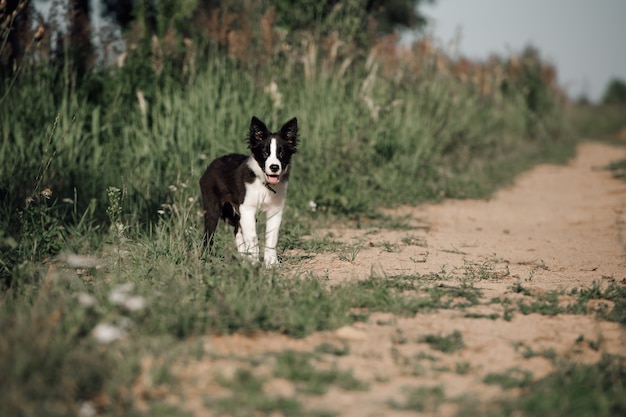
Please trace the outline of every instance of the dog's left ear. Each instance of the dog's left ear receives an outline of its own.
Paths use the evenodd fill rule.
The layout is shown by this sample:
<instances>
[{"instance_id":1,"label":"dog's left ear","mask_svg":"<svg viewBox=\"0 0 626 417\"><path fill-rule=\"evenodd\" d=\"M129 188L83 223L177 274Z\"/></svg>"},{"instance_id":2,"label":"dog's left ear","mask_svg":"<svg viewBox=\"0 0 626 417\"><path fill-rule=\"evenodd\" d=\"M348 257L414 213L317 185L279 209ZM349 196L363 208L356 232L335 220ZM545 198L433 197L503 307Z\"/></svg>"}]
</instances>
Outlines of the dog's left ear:
<instances>
[{"instance_id":1,"label":"dog's left ear","mask_svg":"<svg viewBox=\"0 0 626 417\"><path fill-rule=\"evenodd\" d=\"M283 125L280 130L281 135L287 142L289 146L295 149L297 145L298 139L298 133L297 118L294 117Z\"/></svg>"}]
</instances>

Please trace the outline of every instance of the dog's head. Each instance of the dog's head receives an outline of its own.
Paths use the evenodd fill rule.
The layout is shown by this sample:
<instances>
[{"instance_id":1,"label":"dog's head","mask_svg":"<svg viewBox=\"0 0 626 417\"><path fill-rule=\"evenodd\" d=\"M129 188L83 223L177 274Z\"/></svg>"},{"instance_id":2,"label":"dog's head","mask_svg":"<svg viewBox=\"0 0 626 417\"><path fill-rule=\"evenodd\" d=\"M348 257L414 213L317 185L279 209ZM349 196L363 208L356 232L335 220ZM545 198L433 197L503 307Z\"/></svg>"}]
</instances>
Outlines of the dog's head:
<instances>
[{"instance_id":1,"label":"dog's head","mask_svg":"<svg viewBox=\"0 0 626 417\"><path fill-rule=\"evenodd\" d=\"M266 177L265 179L268 184L276 184L287 177L291 157L297 150L298 134L297 119L293 118L284 124L278 132L270 132L264 123L256 117L252 117L249 130L248 145L254 158L261 168Z\"/></svg>"}]
</instances>

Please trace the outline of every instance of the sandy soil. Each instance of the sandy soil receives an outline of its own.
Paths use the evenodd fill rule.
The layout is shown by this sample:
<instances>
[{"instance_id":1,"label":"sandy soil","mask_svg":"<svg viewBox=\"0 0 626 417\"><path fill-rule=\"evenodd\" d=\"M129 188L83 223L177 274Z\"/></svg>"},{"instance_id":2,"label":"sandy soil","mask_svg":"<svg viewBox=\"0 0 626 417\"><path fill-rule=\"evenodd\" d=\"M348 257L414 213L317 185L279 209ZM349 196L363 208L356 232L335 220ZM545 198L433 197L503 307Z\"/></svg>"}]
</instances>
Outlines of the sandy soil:
<instances>
[{"instance_id":1,"label":"sandy soil","mask_svg":"<svg viewBox=\"0 0 626 417\"><path fill-rule=\"evenodd\" d=\"M520 283L535 295L554 290L588 287L594 283L626 285L626 265L624 235L626 200L626 183L614 179L602 168L612 161L626 157L626 150L597 143L587 143L580 146L577 157L565 166L542 165L520 176L512 186L499 192L489 201L454 201L417 207L402 207L388 212L412 227L387 229L374 224L317 231L318 237L329 236L346 244L346 254L319 253L291 268L328 276L330 285L375 275L386 276L445 272L450 278L445 285L457 285L461 279L470 280L482 293L480 305L463 309L441 310L405 318L380 313L372 315L367 323L360 323L331 332L321 332L299 340L271 334L206 337L203 343L208 359L177 364L175 372L182 380L185 399L182 406L198 416L212 415L203 404L205 396L227 396L230 392L216 383L216 378L232 376L236 369L246 368L265 378L263 388L268 396L296 398L307 410L334 410L339 416L402 416L416 414L391 405L405 403L412 388L441 387L447 400L438 406L426 404L420 415L455 415L460 403L450 400L462 398L486 402L518 394L517 390L484 383L485 376L514 368L531 373L534 380L554 371L551 354L577 362L594 363L606 352L626 356L626 334L618 324L601 320L593 315L545 315L516 313L510 321L503 320L503 304L487 302L494 297L514 299L525 296L510 290L515 283ZM351 371L355 377L370 387L364 391L346 391L333 386L323 395L303 395L291 381L272 377L270 354L286 350L311 352L323 343L346 348L346 355L318 355L317 365ZM443 353L420 341L420 337L429 334L448 335L455 331L461 332L465 347L451 353ZM562 295L558 302L569 303L571 296ZM498 319L486 318L497 313ZM489 279L479 278L487 272Z\"/></svg>"}]
</instances>

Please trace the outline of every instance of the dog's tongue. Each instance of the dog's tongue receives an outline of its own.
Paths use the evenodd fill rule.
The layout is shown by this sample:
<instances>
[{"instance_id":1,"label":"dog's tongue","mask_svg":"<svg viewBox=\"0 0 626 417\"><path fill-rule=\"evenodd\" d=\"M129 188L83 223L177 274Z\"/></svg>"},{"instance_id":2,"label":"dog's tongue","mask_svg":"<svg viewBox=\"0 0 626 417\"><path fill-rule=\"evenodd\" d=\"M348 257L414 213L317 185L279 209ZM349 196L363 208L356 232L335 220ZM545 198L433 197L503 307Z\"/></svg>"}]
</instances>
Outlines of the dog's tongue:
<instances>
[{"instance_id":1,"label":"dog's tongue","mask_svg":"<svg viewBox=\"0 0 626 417\"><path fill-rule=\"evenodd\" d=\"M275 184L279 182L279 176L268 176L268 182L271 184Z\"/></svg>"}]
</instances>

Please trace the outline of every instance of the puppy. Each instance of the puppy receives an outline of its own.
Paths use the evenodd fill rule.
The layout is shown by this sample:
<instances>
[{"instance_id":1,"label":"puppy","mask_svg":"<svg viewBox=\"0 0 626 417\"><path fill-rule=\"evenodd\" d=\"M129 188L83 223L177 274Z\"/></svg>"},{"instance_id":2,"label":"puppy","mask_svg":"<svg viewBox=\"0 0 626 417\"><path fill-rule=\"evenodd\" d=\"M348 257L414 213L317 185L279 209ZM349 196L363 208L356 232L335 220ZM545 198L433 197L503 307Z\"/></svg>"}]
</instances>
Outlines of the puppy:
<instances>
[{"instance_id":1,"label":"puppy","mask_svg":"<svg viewBox=\"0 0 626 417\"><path fill-rule=\"evenodd\" d=\"M247 140L251 155L229 154L218 158L211 162L200 179L200 186L204 211L204 244L210 250L213 244L213 237L220 217L234 227L235 240L239 253L249 257L254 262L259 262L259 243L256 230L256 212L263 211L267 214L264 254L264 262L268 267L278 263L276 248L287 192L292 156L297 151L298 139L297 118L290 119L276 132L269 131L265 124L256 117L252 117Z\"/></svg>"}]
</instances>

